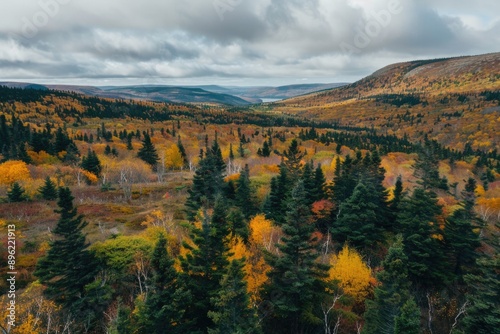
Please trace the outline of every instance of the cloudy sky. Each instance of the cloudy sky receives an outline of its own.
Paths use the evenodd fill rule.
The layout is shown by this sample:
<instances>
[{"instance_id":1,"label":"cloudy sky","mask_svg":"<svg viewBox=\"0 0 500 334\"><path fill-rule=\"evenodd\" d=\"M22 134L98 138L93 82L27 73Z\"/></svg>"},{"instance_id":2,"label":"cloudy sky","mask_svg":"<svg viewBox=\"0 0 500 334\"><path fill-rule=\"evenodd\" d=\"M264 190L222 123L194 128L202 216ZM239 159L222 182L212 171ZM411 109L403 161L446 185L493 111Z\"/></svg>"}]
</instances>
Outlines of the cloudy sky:
<instances>
[{"instance_id":1,"label":"cloudy sky","mask_svg":"<svg viewBox=\"0 0 500 334\"><path fill-rule=\"evenodd\" d=\"M23 81L47 83L110 85L135 84L186 84L269 85L322 82L353 82L388 64L407 60L477 54L500 51L500 0L203 0L1 0L0 5L0 81Z\"/></svg>"}]
</instances>

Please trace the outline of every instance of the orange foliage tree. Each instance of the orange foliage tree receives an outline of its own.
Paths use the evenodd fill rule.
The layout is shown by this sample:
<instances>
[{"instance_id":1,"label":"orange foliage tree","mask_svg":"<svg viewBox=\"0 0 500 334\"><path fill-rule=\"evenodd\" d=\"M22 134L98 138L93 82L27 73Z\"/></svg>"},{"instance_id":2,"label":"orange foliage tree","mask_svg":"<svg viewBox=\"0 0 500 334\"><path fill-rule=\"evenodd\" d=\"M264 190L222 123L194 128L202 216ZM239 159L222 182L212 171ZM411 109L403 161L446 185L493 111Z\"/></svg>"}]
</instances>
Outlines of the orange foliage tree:
<instances>
[{"instance_id":1,"label":"orange foliage tree","mask_svg":"<svg viewBox=\"0 0 500 334\"><path fill-rule=\"evenodd\" d=\"M24 161L11 160L0 164L0 184L9 185L15 182L21 181L25 181L31 179L30 173L28 169L27 165Z\"/></svg>"}]
</instances>

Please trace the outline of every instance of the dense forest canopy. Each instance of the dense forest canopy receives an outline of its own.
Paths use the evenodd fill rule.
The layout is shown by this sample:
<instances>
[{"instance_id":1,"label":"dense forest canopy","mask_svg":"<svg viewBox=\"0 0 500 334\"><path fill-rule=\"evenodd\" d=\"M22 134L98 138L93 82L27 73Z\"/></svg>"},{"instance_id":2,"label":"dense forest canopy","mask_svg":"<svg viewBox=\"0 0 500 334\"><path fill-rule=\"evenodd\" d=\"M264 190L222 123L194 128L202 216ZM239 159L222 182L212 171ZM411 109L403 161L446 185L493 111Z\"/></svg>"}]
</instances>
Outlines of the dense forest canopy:
<instances>
[{"instance_id":1,"label":"dense forest canopy","mask_svg":"<svg viewBox=\"0 0 500 334\"><path fill-rule=\"evenodd\" d=\"M500 160L497 132L490 132L490 145L478 145L474 139L452 146L428 133L390 133L382 126L313 118L258 106L246 108L215 105L197 105L102 99L68 92L0 87L0 225L3 237L9 226L16 225L17 326L9 328L7 311L2 311L0 326L9 333L455 333L497 333L500 323L499 282ZM392 115L385 121L424 125L432 117L411 108L437 102L415 94L381 94L365 98L374 104L408 108ZM498 101L498 91L488 91L473 96L465 94L448 97L466 104L473 98L485 104ZM2 274L7 273L8 245L3 239L0 248ZM463 116L462 110L438 115L450 122ZM1 302L5 303L8 289L6 281L0 283Z\"/></svg>"}]
</instances>

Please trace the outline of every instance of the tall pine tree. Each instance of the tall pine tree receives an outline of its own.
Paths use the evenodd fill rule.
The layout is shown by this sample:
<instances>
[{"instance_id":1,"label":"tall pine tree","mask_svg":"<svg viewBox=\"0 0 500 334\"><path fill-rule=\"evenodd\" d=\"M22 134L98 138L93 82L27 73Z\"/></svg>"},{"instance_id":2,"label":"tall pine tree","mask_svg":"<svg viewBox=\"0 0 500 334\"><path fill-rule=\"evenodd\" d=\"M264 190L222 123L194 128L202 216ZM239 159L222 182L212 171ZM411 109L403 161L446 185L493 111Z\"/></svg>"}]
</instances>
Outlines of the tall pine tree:
<instances>
[{"instance_id":1,"label":"tall pine tree","mask_svg":"<svg viewBox=\"0 0 500 334\"><path fill-rule=\"evenodd\" d=\"M164 235L161 233L151 258L151 267L153 271L153 277L150 284L150 287L142 314L138 314L140 331L145 333L158 334L166 333L179 334L186 333L187 329L187 323L184 314L190 303L190 293L183 288L178 275L174 267L174 260L169 255L166 247L167 243Z\"/></svg>"},{"instance_id":2,"label":"tall pine tree","mask_svg":"<svg viewBox=\"0 0 500 334\"><path fill-rule=\"evenodd\" d=\"M373 301L371 300L367 301L367 306L364 318L366 322L363 330L363 334L391 334L395 333L397 319L402 315L402 308L407 300L413 299L410 294L410 283L408 279L407 266L407 258L404 252L402 236L399 235L396 239L395 243L391 246L386 257L382 263L383 271L378 273L377 278L381 284L376 288L374 293L375 297Z\"/></svg>"},{"instance_id":3,"label":"tall pine tree","mask_svg":"<svg viewBox=\"0 0 500 334\"><path fill-rule=\"evenodd\" d=\"M57 199L58 195L57 189L55 184L51 181L50 177L46 176L45 182L43 186L39 188L39 192L43 199L51 201Z\"/></svg>"},{"instance_id":4,"label":"tall pine tree","mask_svg":"<svg viewBox=\"0 0 500 334\"><path fill-rule=\"evenodd\" d=\"M464 198L461 208L457 209L446 221L444 233L445 240L451 251L451 265L453 266L455 274L461 279L463 274L467 269L475 266L475 262L479 254L475 251L480 245L480 240L479 233L474 232L474 229L479 229L482 225L481 221L474 211L476 181L470 177L462 194Z\"/></svg>"},{"instance_id":5,"label":"tall pine tree","mask_svg":"<svg viewBox=\"0 0 500 334\"><path fill-rule=\"evenodd\" d=\"M206 153L204 156L201 152L201 160L193 178L193 184L190 190L188 191L189 195L186 204L186 211L190 220L194 219L198 211L202 206L206 206L208 208L212 208L216 197L223 192L224 185L225 167L220 148L216 140L214 142L211 148L206 147Z\"/></svg>"},{"instance_id":6,"label":"tall pine tree","mask_svg":"<svg viewBox=\"0 0 500 334\"><path fill-rule=\"evenodd\" d=\"M148 133L144 133L144 138L142 142L142 146L139 150L137 156L142 160L147 163L155 170L158 163L160 159Z\"/></svg>"},{"instance_id":7,"label":"tall pine tree","mask_svg":"<svg viewBox=\"0 0 500 334\"><path fill-rule=\"evenodd\" d=\"M278 247L281 255L268 254L267 260L272 268L268 274L269 284L264 287L264 297L273 303L272 313L264 319L266 332L294 334L309 332L315 332L321 328L322 320L318 317L321 312L318 308L326 290L322 279L327 276L326 267L317 263L318 253L314 244L315 240L311 237L315 227L310 218L310 208L304 204L306 195L303 182L299 181L293 190L288 201L288 212L285 223L282 227L284 234Z\"/></svg>"},{"instance_id":8,"label":"tall pine tree","mask_svg":"<svg viewBox=\"0 0 500 334\"><path fill-rule=\"evenodd\" d=\"M82 231L87 224L83 219L83 216L77 214L77 210L73 205L73 197L68 187L59 188L57 205L60 209L55 211L60 214L60 218L56 226L53 231L55 238L50 244L50 248L45 256L39 259L36 267L35 274L40 280L42 284L47 286L45 293L48 297L64 307L63 308L75 316L79 306L82 305L86 294L86 286L93 282L98 268L93 254L89 252L88 248L89 244L85 240L85 236Z\"/></svg>"},{"instance_id":9,"label":"tall pine tree","mask_svg":"<svg viewBox=\"0 0 500 334\"><path fill-rule=\"evenodd\" d=\"M247 284L246 284L243 270L244 262L241 260L232 260L227 271L220 283L220 289L211 300L214 307L214 311L209 311L208 315L213 321L215 325L213 329L208 330L208 334L218 334L235 333L256 334L261 333L258 322L258 319L255 310L250 307L250 299L247 292Z\"/></svg>"},{"instance_id":10,"label":"tall pine tree","mask_svg":"<svg viewBox=\"0 0 500 334\"><path fill-rule=\"evenodd\" d=\"M437 196L434 192L426 191L421 188L416 188L411 197L405 199L401 202L398 222L404 238L405 252L408 258L408 270L410 281L417 287L428 289L432 288L436 289L443 285L449 278L449 270L446 264L445 249L442 239L442 231L438 224L439 215L443 212L437 202Z\"/></svg>"},{"instance_id":11,"label":"tall pine tree","mask_svg":"<svg viewBox=\"0 0 500 334\"><path fill-rule=\"evenodd\" d=\"M226 208L223 198L217 197L211 218L208 215L208 210L204 210L203 220L200 227L193 226L191 236L194 246L183 244L190 251L185 257L181 258L181 265L183 273L183 278L192 296L192 302L186 313L186 317L194 322L189 332L192 333L205 333L208 328L214 328L213 320L208 316L208 312L212 310L211 303L211 298L216 296L220 288L220 282L222 278L226 273L226 269L229 263L227 258L229 250L227 240L229 233L229 225L226 219Z\"/></svg>"}]
</instances>

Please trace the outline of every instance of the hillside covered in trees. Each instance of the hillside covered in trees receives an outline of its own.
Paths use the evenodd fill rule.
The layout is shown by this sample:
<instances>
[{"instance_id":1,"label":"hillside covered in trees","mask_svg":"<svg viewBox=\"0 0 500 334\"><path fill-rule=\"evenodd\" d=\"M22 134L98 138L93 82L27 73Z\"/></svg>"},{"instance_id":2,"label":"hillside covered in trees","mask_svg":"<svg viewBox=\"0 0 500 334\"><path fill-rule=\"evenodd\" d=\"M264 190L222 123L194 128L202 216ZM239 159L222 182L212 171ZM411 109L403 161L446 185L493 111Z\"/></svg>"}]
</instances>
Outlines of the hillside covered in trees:
<instances>
[{"instance_id":1,"label":"hillside covered in trees","mask_svg":"<svg viewBox=\"0 0 500 334\"><path fill-rule=\"evenodd\" d=\"M7 231L15 226L16 240L17 300L16 327L9 327L6 308L0 316L1 329L10 333L360 333L497 333L500 324L499 285L500 159L496 110L482 115L493 123L472 117L471 129L460 120L473 109L495 108L499 103L498 92L485 86L472 94L426 97L395 92L357 98L358 114L320 118L320 107L292 101L249 108L104 99L68 92L0 87L0 225L2 240L0 251L2 278L8 271ZM0 284L0 303L5 304L9 287L4 279ZM368 123L364 102L381 113ZM414 112L424 104L441 112ZM447 110L443 98L462 107ZM436 127L450 123L444 138ZM380 125L381 118L392 127Z\"/></svg>"},{"instance_id":2,"label":"hillside covered in trees","mask_svg":"<svg viewBox=\"0 0 500 334\"><path fill-rule=\"evenodd\" d=\"M492 150L500 145L499 125L500 53L493 53L484 55L414 61L389 65L354 83L338 88L310 94L270 104L265 108L286 114L326 121L341 121L344 125L374 127L382 133L397 135L399 137L407 136L413 141L421 140L426 136L446 146L462 150L469 144L475 149Z\"/></svg>"}]
</instances>

